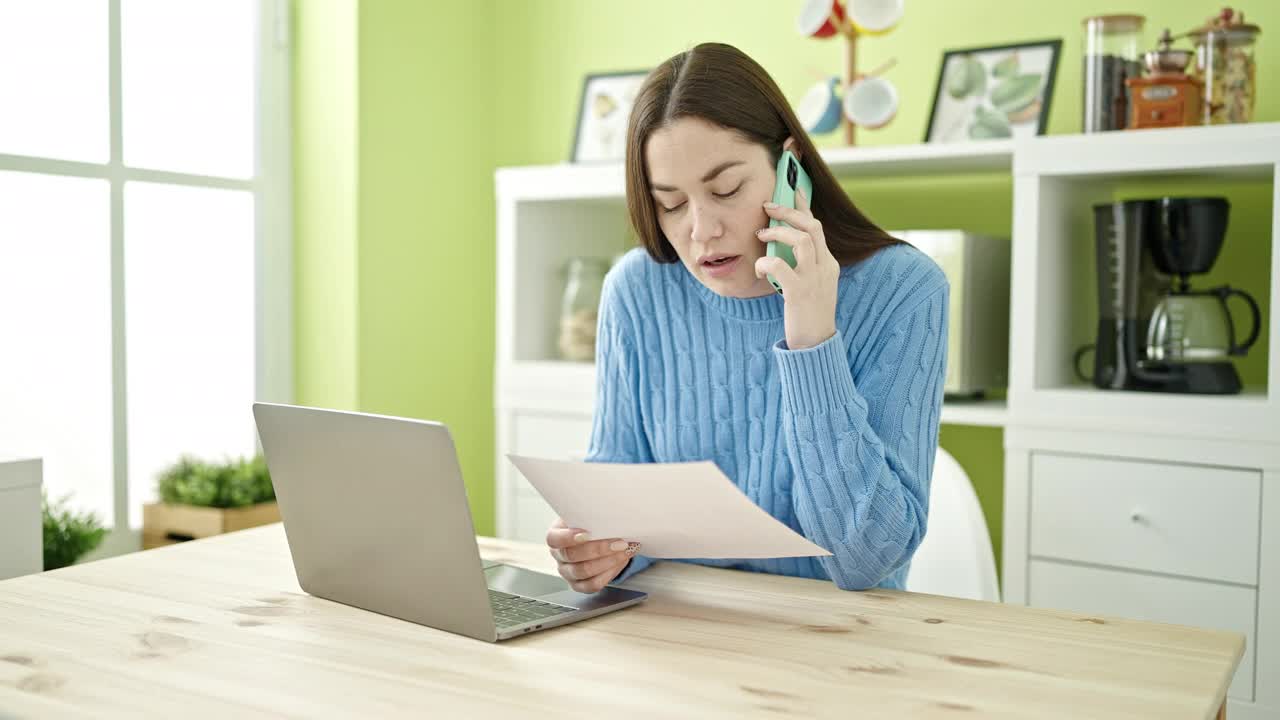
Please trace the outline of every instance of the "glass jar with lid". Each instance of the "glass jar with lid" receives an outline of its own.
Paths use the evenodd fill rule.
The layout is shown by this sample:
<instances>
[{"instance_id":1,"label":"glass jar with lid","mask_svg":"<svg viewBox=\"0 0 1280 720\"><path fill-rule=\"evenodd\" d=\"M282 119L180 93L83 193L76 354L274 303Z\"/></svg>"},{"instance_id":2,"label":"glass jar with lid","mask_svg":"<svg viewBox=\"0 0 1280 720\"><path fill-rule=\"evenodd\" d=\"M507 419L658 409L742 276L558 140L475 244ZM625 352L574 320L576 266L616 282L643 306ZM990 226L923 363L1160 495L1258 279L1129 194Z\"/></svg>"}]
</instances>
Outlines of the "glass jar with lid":
<instances>
[{"instance_id":1,"label":"glass jar with lid","mask_svg":"<svg viewBox=\"0 0 1280 720\"><path fill-rule=\"evenodd\" d=\"M558 342L560 357L565 360L585 362L594 360L598 313L604 278L609 268L608 260L590 257L575 257L570 259L566 267L567 274L561 306Z\"/></svg>"},{"instance_id":2,"label":"glass jar with lid","mask_svg":"<svg viewBox=\"0 0 1280 720\"><path fill-rule=\"evenodd\" d=\"M1084 21L1083 78L1083 131L1089 133L1125 129L1128 120L1129 92L1125 80L1140 76L1141 36L1145 20L1143 15L1119 14L1087 17Z\"/></svg>"},{"instance_id":3,"label":"glass jar with lid","mask_svg":"<svg viewBox=\"0 0 1280 720\"><path fill-rule=\"evenodd\" d=\"M1204 25L1188 32L1196 44L1195 74L1203 83L1203 124L1243 123L1252 121L1256 95L1255 40L1261 29L1256 25L1245 23L1244 14L1225 7L1220 14L1209 19Z\"/></svg>"}]
</instances>

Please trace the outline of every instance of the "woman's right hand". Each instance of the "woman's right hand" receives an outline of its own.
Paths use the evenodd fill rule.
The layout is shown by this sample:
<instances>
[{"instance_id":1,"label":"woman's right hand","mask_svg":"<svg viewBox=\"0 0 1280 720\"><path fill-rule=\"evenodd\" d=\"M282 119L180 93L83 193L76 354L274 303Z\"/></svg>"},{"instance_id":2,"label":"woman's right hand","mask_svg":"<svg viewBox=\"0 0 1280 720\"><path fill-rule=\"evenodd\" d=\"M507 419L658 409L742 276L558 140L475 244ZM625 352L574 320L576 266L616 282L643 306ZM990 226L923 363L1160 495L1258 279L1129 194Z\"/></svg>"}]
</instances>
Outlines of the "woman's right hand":
<instances>
[{"instance_id":1,"label":"woman's right hand","mask_svg":"<svg viewBox=\"0 0 1280 720\"><path fill-rule=\"evenodd\" d=\"M616 539L593 540L585 530L567 527L562 519L557 519L547 532L546 541L552 556L558 563L558 572L576 592L588 594L600 591L622 571L640 547L639 543Z\"/></svg>"}]
</instances>

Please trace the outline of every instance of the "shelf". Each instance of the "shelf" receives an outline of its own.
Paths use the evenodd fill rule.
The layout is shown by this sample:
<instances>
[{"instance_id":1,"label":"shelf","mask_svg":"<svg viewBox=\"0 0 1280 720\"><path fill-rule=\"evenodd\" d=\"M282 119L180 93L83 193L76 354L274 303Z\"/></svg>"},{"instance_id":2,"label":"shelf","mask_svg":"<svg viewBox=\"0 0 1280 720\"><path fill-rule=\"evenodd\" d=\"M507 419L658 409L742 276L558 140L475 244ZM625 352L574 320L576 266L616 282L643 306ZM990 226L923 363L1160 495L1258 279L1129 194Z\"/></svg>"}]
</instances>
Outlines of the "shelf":
<instances>
[{"instance_id":1,"label":"shelf","mask_svg":"<svg viewBox=\"0 0 1280 720\"><path fill-rule=\"evenodd\" d=\"M495 172L496 196L499 201L539 201L600 199L621 202L625 197L625 187L622 163L586 164L573 164L563 163L556 165L500 168Z\"/></svg>"},{"instance_id":2,"label":"shelf","mask_svg":"<svg viewBox=\"0 0 1280 720\"><path fill-rule=\"evenodd\" d=\"M1280 336L1280 257L1273 251L1280 224L1273 199L1280 160L1280 122L1239 125L1177 128L1032 138L1020 143L1015 150L1013 248L1010 337L1020 339L1010 347L1010 425L1187 438L1196 442L1276 442L1280 408L1280 384L1280 356L1272 339ZM1092 207L1113 202L1140 186L1143 193L1177 195L1179 185L1200 186L1193 194L1247 193L1248 202L1233 206L1222 258L1248 247L1255 253L1248 280L1242 275L1231 282L1258 296L1267 329L1252 352L1268 354L1266 376L1253 379L1255 390L1226 396L1100 390L1077 382L1073 360L1079 348L1095 341L1097 314L1096 227ZM1145 187L1170 185L1167 193Z\"/></svg>"},{"instance_id":3,"label":"shelf","mask_svg":"<svg viewBox=\"0 0 1280 720\"><path fill-rule=\"evenodd\" d=\"M1028 139L1019 144L1014 155L1013 172L1015 176L1039 175L1090 179L1104 176L1118 179L1139 176L1184 176L1209 175L1259 180L1272 180L1280 157L1280 123L1253 123L1248 124L1122 131L1081 135L1047 136Z\"/></svg>"},{"instance_id":4,"label":"shelf","mask_svg":"<svg viewBox=\"0 0 1280 720\"><path fill-rule=\"evenodd\" d=\"M517 408L556 414L590 415L593 411L595 388L595 368L593 363L545 361L519 363L500 371L495 403L500 408ZM941 423L993 427L1002 427L1007 424L1008 411L1005 399L993 400L962 400L944 402Z\"/></svg>"},{"instance_id":5,"label":"shelf","mask_svg":"<svg viewBox=\"0 0 1280 720\"><path fill-rule=\"evenodd\" d=\"M942 423L992 427L1077 428L1122 433L1155 433L1188 438L1280 442L1273 429L1280 425L1280 355L1271 339L1280 336L1280 253L1271 252L1265 336L1270 357L1264 386L1278 390L1220 397L1111 392L1073 386L1074 372L1071 361L1077 348L1092 340L1096 300L1079 289L1092 286L1094 227L1091 206L1125 196L1131 186L1164 179L1212 186L1221 179L1242 180L1251 197L1273 198L1280 161L1280 123L1179 128L1026 138L972 143L820 148L821 155L838 178L941 177L951 174L1006 173L1012 180L1012 243L1009 401L945 402ZM496 401L500 407L589 418L594 403L595 375L592 364L529 360L555 358L564 261L577 255L609 259L635 242L625 208L624 166L618 163L500 168L495 175L498 216L498 309ZM1260 238L1228 239L1232 249L1245 241L1271 243L1280 235L1279 203L1272 203L1269 221L1258 224ZM1255 279L1250 291L1264 286ZM1239 234L1242 224L1227 232Z\"/></svg>"},{"instance_id":6,"label":"shelf","mask_svg":"<svg viewBox=\"0 0 1280 720\"><path fill-rule=\"evenodd\" d=\"M942 424L994 427L1004 427L1008 422L1008 405L1004 399L975 401L967 400L944 401L941 419Z\"/></svg>"},{"instance_id":7,"label":"shelf","mask_svg":"<svg viewBox=\"0 0 1280 720\"><path fill-rule=\"evenodd\" d=\"M1176 175L1215 173L1258 179L1270 178L1280 157L1280 123L1254 123L1242 125L1173 128L1101 133L1045 136L1016 140L993 140L962 143L820 148L819 152L835 174L842 179L870 176L883 177L991 172L1088 177L1103 175L1124 176L1165 173ZM623 162L591 164L564 164L502 168L495 172L497 196L514 200L611 200L620 202L626 197Z\"/></svg>"},{"instance_id":8,"label":"shelf","mask_svg":"<svg viewBox=\"0 0 1280 720\"><path fill-rule=\"evenodd\" d=\"M1249 388L1237 395L1197 395L1191 394L1104 390L1084 385L1033 390L1027 399L1019 402L1014 413L1014 423L1040 426L1067 427L1101 431L1132 432L1137 429L1150 434L1193 437L1199 440L1247 441L1252 439L1275 442L1275 431L1268 419L1274 416L1275 406L1264 390Z\"/></svg>"},{"instance_id":9,"label":"shelf","mask_svg":"<svg viewBox=\"0 0 1280 720\"><path fill-rule=\"evenodd\" d=\"M987 172L1010 172L1013 166L1014 140L991 140L966 143L857 147L819 148L819 152L838 178L879 177ZM618 163L580 164L563 163L555 165L503 168L496 170L495 177L498 197L521 201L587 200L593 199L622 201L625 197L624 164Z\"/></svg>"},{"instance_id":10,"label":"shelf","mask_svg":"<svg viewBox=\"0 0 1280 720\"><path fill-rule=\"evenodd\" d=\"M858 147L821 148L819 152L837 177L846 178L869 176L875 177L993 172L1010 172L1013 164L1014 140L988 140L964 143Z\"/></svg>"},{"instance_id":11,"label":"shelf","mask_svg":"<svg viewBox=\"0 0 1280 720\"><path fill-rule=\"evenodd\" d=\"M498 370L495 403L500 408L519 408L544 412L589 415L593 412L595 388L595 363L587 363L560 361L541 361L537 362L518 362Z\"/></svg>"},{"instance_id":12,"label":"shelf","mask_svg":"<svg viewBox=\"0 0 1280 720\"><path fill-rule=\"evenodd\" d=\"M1075 404L1084 403L1116 403L1133 407L1142 406L1142 411L1156 413L1173 409L1186 409L1197 405L1201 410L1211 407L1236 407L1265 403L1267 395L1264 389L1256 388L1247 388L1239 394L1221 395L1153 392L1099 389L1090 385L1079 384L1067 386L1048 388L1038 388L1036 392L1051 397L1056 401Z\"/></svg>"}]
</instances>

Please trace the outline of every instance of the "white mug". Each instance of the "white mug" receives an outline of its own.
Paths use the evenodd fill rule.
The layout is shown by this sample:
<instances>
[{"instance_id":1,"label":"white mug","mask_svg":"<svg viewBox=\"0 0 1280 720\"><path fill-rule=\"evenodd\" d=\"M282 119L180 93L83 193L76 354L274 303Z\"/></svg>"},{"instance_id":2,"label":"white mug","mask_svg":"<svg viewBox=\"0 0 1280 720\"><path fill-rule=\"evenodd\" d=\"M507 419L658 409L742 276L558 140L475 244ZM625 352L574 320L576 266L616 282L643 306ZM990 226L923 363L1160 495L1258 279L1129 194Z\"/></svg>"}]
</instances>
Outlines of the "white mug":
<instances>
[{"instance_id":1,"label":"white mug","mask_svg":"<svg viewBox=\"0 0 1280 720\"><path fill-rule=\"evenodd\" d=\"M881 77L865 77L858 80L847 89L844 96L844 113L850 122L858 126L870 129L875 129L885 126L895 117L899 102L899 97L894 84Z\"/></svg>"}]
</instances>

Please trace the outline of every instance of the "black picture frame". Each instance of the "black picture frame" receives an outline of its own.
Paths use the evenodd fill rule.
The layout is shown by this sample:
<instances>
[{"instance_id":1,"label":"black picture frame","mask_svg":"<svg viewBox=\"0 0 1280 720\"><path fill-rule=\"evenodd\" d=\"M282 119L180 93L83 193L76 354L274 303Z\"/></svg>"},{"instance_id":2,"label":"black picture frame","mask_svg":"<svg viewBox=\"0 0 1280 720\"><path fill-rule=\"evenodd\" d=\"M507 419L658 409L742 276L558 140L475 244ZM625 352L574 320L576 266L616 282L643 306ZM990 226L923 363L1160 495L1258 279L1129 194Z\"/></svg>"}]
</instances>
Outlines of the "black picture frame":
<instances>
[{"instance_id":1,"label":"black picture frame","mask_svg":"<svg viewBox=\"0 0 1280 720\"><path fill-rule=\"evenodd\" d=\"M627 122L634 99L634 92L651 70L646 69L624 71L589 73L584 76L575 123L574 137L569 156L571 163L592 163L621 162L625 156ZM608 112L601 116L601 108L608 108ZM597 95L605 99L597 101Z\"/></svg>"},{"instance_id":2,"label":"black picture frame","mask_svg":"<svg viewBox=\"0 0 1280 720\"><path fill-rule=\"evenodd\" d=\"M999 137L1000 123L998 116L1003 116L1004 124L1009 130L1008 138L1023 135L1044 135L1056 82L1056 73L1061 54L1062 38L1053 38L1009 44L947 50L943 53L924 137L924 143L957 142L970 142ZM1045 67L1040 74L1043 80L1032 103L1039 102L1039 107L1034 116L1034 133L1024 128L1031 123L1024 116L1030 106L1015 113L994 108L989 104L990 95L1000 81L993 74L997 55L1002 59L1017 57L1018 53L1047 53L1047 60L1034 62L1034 67ZM983 70L984 88L975 95L975 88L968 88L967 95L956 97L947 86L949 69L955 59L965 57L979 61ZM955 125L962 120L957 117L957 112L963 113L964 107L954 111L952 106L972 101L977 99L973 116L965 124L964 138L956 137ZM975 109L980 105L987 111L980 119ZM1020 61L1016 61L1014 73L1019 69ZM948 123L945 128L939 126L944 122ZM984 126L975 130L974 125Z\"/></svg>"}]
</instances>

